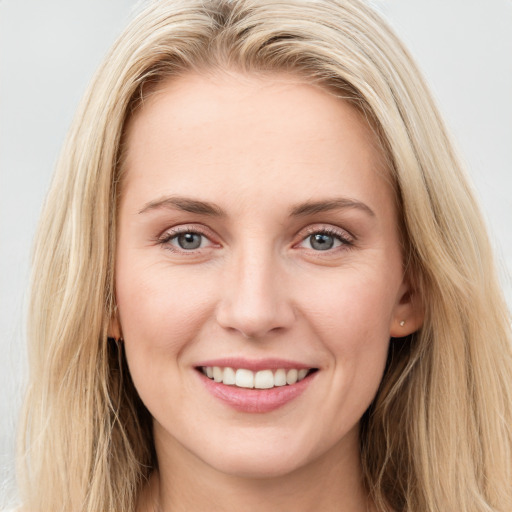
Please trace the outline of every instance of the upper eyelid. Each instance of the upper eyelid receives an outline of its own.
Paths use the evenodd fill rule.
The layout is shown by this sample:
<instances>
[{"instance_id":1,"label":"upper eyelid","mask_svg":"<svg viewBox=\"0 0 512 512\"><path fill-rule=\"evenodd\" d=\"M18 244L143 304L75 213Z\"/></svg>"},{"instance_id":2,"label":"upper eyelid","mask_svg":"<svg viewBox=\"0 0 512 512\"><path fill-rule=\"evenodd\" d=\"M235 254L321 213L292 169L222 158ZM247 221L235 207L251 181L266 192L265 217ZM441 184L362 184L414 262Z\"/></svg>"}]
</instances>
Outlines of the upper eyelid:
<instances>
[{"instance_id":1,"label":"upper eyelid","mask_svg":"<svg viewBox=\"0 0 512 512\"><path fill-rule=\"evenodd\" d=\"M194 224L185 224L183 225L178 225L171 227L169 227L162 231L160 235L156 238L163 238L167 235L175 236L184 233L197 233L210 239L214 234L207 228L200 225Z\"/></svg>"},{"instance_id":2,"label":"upper eyelid","mask_svg":"<svg viewBox=\"0 0 512 512\"><path fill-rule=\"evenodd\" d=\"M300 237L301 240L313 234L318 233L326 233L332 235L337 235L341 238L349 239L353 241L356 240L356 236L348 230L331 224L313 224L301 229L297 232L296 237Z\"/></svg>"}]
</instances>

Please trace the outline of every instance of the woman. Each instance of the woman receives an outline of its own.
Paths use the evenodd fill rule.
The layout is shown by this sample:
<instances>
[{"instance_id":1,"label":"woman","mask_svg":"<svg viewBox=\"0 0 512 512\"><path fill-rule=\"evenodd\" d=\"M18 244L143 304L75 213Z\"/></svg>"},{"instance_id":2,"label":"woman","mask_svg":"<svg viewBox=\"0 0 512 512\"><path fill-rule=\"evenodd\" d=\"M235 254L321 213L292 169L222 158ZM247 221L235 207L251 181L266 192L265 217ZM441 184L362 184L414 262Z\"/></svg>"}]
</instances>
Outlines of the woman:
<instances>
[{"instance_id":1,"label":"woman","mask_svg":"<svg viewBox=\"0 0 512 512\"><path fill-rule=\"evenodd\" d=\"M360 1L187 1L157 1L137 17L115 45L87 94L65 146L45 208L36 247L30 322L31 383L27 397L22 452L25 506L27 510L257 510L500 511L512 509L510 435L510 319L500 293L482 220L429 94L410 57L385 24Z\"/></svg>"}]
</instances>

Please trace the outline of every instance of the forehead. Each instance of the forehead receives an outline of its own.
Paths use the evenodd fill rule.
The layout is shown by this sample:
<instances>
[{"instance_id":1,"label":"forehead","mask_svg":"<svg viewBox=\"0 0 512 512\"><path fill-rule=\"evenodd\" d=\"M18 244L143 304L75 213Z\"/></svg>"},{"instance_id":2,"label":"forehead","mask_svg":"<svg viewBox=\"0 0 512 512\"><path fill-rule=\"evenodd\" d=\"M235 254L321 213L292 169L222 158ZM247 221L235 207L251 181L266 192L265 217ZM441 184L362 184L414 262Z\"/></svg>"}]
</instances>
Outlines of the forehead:
<instances>
[{"instance_id":1,"label":"forehead","mask_svg":"<svg viewBox=\"0 0 512 512\"><path fill-rule=\"evenodd\" d=\"M344 189L367 196L379 195L384 187L389 192L385 159L377 137L362 114L347 102L336 97L329 91L290 74L250 75L231 72L212 74L189 74L165 81L149 94L128 123L125 135L126 148L124 166L125 173L123 188L136 188L139 193L155 194L158 188L163 195L176 192L195 195L198 186L220 194L227 186L256 194L278 195L280 202L293 195L292 184L303 187L299 192L310 197L296 200L315 199L315 195L324 195L337 187L341 194Z\"/></svg>"}]
</instances>

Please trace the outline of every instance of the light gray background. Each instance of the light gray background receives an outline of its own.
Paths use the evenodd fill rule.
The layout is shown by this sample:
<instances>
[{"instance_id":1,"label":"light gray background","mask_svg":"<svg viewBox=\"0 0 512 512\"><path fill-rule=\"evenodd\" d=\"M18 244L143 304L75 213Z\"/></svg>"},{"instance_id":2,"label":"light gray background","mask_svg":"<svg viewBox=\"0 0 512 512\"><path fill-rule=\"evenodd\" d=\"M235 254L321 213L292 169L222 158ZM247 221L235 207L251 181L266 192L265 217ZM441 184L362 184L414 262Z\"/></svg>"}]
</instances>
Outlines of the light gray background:
<instances>
[{"instance_id":1,"label":"light gray background","mask_svg":"<svg viewBox=\"0 0 512 512\"><path fill-rule=\"evenodd\" d=\"M78 102L102 57L125 25L137 3L133 0L0 0L0 483L0 507L12 493L14 430L25 370L24 355L24 315L30 248L36 221L59 149ZM372 0L373 4L389 19L419 62L432 88L474 182L485 213L501 264L502 283L508 300L512 306L512 199L512 0Z\"/></svg>"}]
</instances>

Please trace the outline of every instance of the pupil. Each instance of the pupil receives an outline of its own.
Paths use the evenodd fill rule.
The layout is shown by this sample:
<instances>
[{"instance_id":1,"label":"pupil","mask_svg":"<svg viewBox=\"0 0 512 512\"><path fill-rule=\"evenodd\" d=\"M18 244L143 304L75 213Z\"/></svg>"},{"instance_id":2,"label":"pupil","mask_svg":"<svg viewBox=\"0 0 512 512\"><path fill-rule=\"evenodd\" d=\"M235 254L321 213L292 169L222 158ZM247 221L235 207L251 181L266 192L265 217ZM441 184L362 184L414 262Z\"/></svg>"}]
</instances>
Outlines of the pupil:
<instances>
[{"instance_id":1,"label":"pupil","mask_svg":"<svg viewBox=\"0 0 512 512\"><path fill-rule=\"evenodd\" d=\"M179 235L177 240L179 245L182 249L190 250L199 248L201 244L201 235L194 233L185 233Z\"/></svg>"},{"instance_id":2,"label":"pupil","mask_svg":"<svg viewBox=\"0 0 512 512\"><path fill-rule=\"evenodd\" d=\"M332 236L325 234L317 234L311 235L310 242L313 249L320 250L327 250L332 248L334 244L334 240Z\"/></svg>"}]
</instances>

